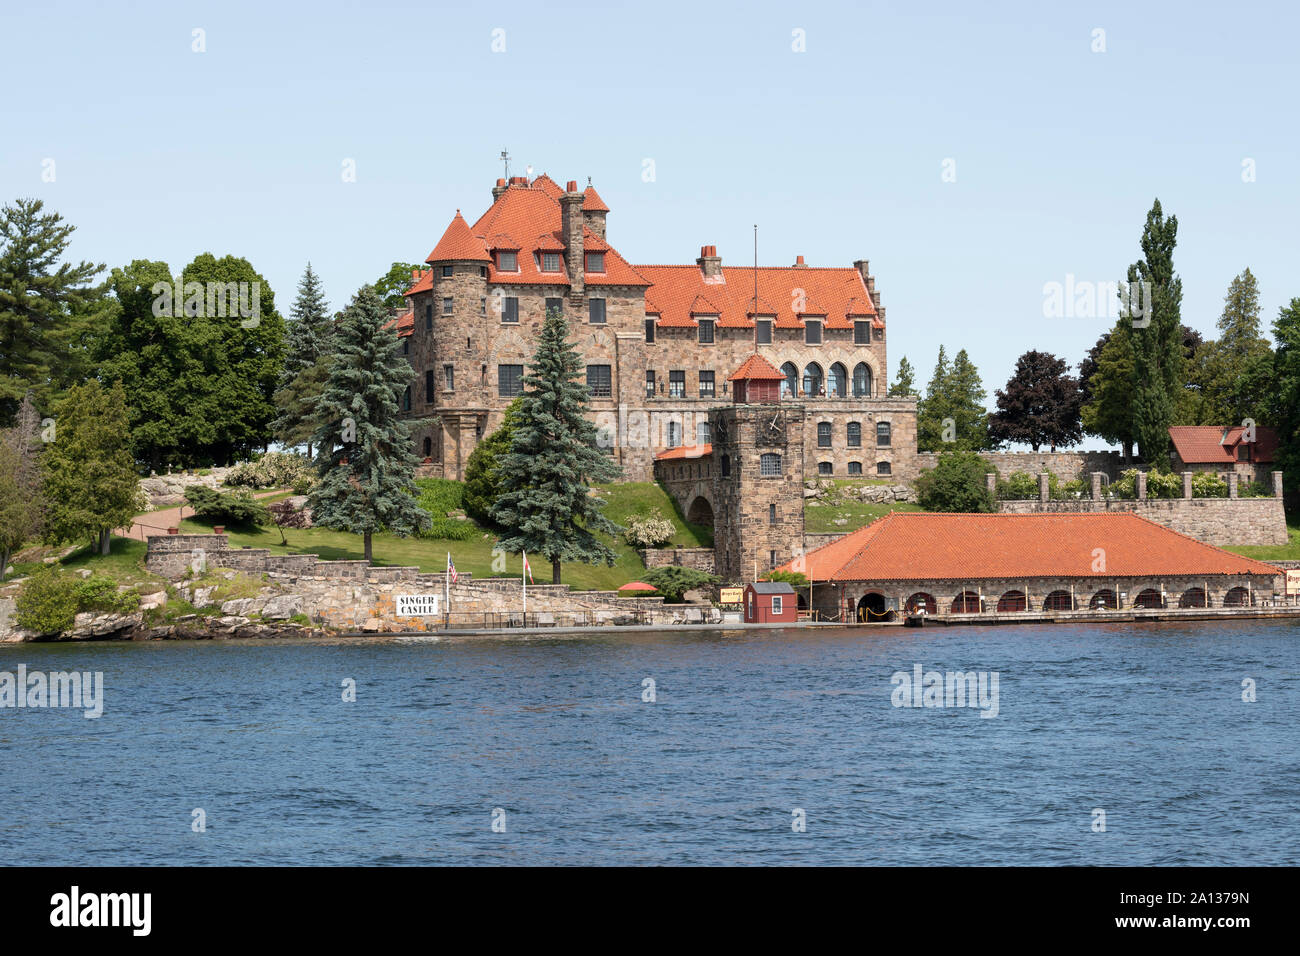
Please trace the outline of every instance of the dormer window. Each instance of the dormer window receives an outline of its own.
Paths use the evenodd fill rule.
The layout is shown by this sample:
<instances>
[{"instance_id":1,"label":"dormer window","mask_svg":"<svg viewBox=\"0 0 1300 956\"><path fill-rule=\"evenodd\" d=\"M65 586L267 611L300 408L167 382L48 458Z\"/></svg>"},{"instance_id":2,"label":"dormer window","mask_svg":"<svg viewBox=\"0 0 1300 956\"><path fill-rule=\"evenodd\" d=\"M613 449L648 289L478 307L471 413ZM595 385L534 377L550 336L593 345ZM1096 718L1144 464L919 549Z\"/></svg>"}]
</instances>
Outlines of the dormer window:
<instances>
[{"instance_id":1,"label":"dormer window","mask_svg":"<svg viewBox=\"0 0 1300 956\"><path fill-rule=\"evenodd\" d=\"M541 271L545 273L558 273L560 270L560 255L556 252L543 252L541 255Z\"/></svg>"},{"instance_id":2,"label":"dormer window","mask_svg":"<svg viewBox=\"0 0 1300 956\"><path fill-rule=\"evenodd\" d=\"M586 262L585 271L592 273L604 273L605 269L604 252L588 252L586 255Z\"/></svg>"},{"instance_id":3,"label":"dormer window","mask_svg":"<svg viewBox=\"0 0 1300 956\"><path fill-rule=\"evenodd\" d=\"M519 272L517 254L513 251L499 251L497 267L498 271L505 272Z\"/></svg>"},{"instance_id":4,"label":"dormer window","mask_svg":"<svg viewBox=\"0 0 1300 956\"><path fill-rule=\"evenodd\" d=\"M755 321L756 335L756 344L771 344L772 340L772 329L773 323L771 319L765 318L760 318Z\"/></svg>"},{"instance_id":5,"label":"dormer window","mask_svg":"<svg viewBox=\"0 0 1300 956\"><path fill-rule=\"evenodd\" d=\"M806 320L805 327L806 332L805 339L806 344L821 344L822 340L822 322L819 320Z\"/></svg>"},{"instance_id":6,"label":"dormer window","mask_svg":"<svg viewBox=\"0 0 1300 956\"><path fill-rule=\"evenodd\" d=\"M715 340L714 332L716 317L711 316L707 317L700 317L697 319L698 331L698 341L702 344L712 344Z\"/></svg>"}]
</instances>

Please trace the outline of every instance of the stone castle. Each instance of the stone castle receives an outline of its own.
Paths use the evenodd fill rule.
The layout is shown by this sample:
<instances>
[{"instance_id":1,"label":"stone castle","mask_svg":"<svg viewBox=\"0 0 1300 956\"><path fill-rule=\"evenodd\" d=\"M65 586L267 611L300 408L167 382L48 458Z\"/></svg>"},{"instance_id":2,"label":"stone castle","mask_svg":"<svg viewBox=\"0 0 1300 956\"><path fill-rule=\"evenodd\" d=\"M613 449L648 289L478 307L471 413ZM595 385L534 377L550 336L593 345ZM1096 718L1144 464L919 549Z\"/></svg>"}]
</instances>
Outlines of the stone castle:
<instances>
[{"instance_id":1,"label":"stone castle","mask_svg":"<svg viewBox=\"0 0 1300 956\"><path fill-rule=\"evenodd\" d=\"M606 225L609 208L590 185L581 191L573 180L563 188L545 175L497 180L490 208L471 225L457 211L406 294L411 308L396 323L416 378L402 399L426 472L459 479L476 444L497 427L509 402L522 391L522 376L548 308L562 309L569 319L591 391L591 413L628 481L652 481L656 455L668 449L707 445L712 441L710 411L732 404L730 375L756 353L780 371L779 397L803 406L808 420L795 450L807 475L913 478L917 472L915 398L887 398L886 311L865 259L845 267L817 268L799 261L788 267L724 266L715 246L705 245L692 265L631 265L610 244Z\"/></svg>"}]
</instances>

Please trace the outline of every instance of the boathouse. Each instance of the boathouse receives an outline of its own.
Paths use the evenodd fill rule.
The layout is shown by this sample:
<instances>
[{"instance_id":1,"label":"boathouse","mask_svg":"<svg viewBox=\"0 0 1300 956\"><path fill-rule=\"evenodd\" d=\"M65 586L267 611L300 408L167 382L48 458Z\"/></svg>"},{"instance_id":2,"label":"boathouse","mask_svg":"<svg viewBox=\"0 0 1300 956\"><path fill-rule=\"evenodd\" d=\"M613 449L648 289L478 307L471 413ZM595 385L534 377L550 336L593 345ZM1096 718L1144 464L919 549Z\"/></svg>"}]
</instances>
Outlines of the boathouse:
<instances>
[{"instance_id":1,"label":"boathouse","mask_svg":"<svg viewBox=\"0 0 1300 956\"><path fill-rule=\"evenodd\" d=\"M786 582L757 581L746 585L744 596L744 622L749 623L795 623L797 619L797 596L792 586Z\"/></svg>"},{"instance_id":2,"label":"boathouse","mask_svg":"<svg viewBox=\"0 0 1300 956\"><path fill-rule=\"evenodd\" d=\"M1030 611L1056 613L1090 610L1238 607L1270 603L1283 587L1276 567L1202 543L1132 513L956 514L895 512L782 566L782 570L801 571L809 578L809 605L821 618L851 622L888 622L904 616L997 615Z\"/></svg>"}]
</instances>

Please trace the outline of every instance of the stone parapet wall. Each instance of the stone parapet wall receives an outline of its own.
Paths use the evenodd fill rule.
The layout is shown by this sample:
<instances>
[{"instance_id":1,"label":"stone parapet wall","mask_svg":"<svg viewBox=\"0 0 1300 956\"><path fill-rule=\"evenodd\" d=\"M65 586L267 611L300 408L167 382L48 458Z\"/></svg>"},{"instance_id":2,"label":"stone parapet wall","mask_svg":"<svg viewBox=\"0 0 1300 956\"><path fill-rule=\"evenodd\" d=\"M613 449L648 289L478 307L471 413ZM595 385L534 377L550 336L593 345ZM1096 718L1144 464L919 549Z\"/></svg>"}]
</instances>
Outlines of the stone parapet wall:
<instances>
[{"instance_id":1,"label":"stone parapet wall","mask_svg":"<svg viewBox=\"0 0 1300 956\"><path fill-rule=\"evenodd\" d=\"M673 548L671 549L645 549L638 552L647 568L653 568L667 566L678 566L690 568L708 573L716 573L716 554L713 548Z\"/></svg>"},{"instance_id":2,"label":"stone parapet wall","mask_svg":"<svg viewBox=\"0 0 1300 956\"><path fill-rule=\"evenodd\" d=\"M1076 499L1040 501L1032 500L999 501L1001 512L1023 514L1132 512L1171 529L1212 545L1264 545L1287 544L1288 538L1283 503L1281 498L1184 498L1135 500L1125 499Z\"/></svg>"},{"instance_id":3,"label":"stone parapet wall","mask_svg":"<svg viewBox=\"0 0 1300 956\"><path fill-rule=\"evenodd\" d=\"M995 468L1002 479L1008 479L1013 473L1020 472L1036 475L1046 471L1053 473L1061 480L1086 479L1093 472L1102 472L1114 481L1126 467L1118 451L1068 451L1064 452L980 452L981 457ZM933 468L938 459L935 452L917 452L918 470Z\"/></svg>"}]
</instances>

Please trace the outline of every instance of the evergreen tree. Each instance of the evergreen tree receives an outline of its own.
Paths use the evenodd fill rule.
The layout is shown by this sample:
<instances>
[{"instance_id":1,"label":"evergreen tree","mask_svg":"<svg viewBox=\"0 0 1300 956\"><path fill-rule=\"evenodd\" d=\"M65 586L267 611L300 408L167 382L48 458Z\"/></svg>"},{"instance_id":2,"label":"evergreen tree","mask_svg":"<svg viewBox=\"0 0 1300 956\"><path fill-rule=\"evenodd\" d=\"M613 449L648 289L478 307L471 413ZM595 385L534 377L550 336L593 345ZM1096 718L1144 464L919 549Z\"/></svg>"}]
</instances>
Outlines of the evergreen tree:
<instances>
[{"instance_id":1,"label":"evergreen tree","mask_svg":"<svg viewBox=\"0 0 1300 956\"><path fill-rule=\"evenodd\" d=\"M986 392L983 386L977 369L970 360L966 350L962 348L954 359L948 387L950 406L956 426L956 441L953 446L959 449L980 450L991 448L992 444L988 431L988 414L985 408Z\"/></svg>"},{"instance_id":2,"label":"evergreen tree","mask_svg":"<svg viewBox=\"0 0 1300 956\"><path fill-rule=\"evenodd\" d=\"M362 535L365 560L373 560L372 536L383 529L404 537L429 526L430 516L420 508L413 492L417 459L407 424L399 416L399 397L409 385L414 372L401 356L399 340L381 301L371 286L362 287L344 313L335 333L335 358L317 408L319 427L314 437L320 481L308 495L314 525Z\"/></svg>"},{"instance_id":3,"label":"evergreen tree","mask_svg":"<svg viewBox=\"0 0 1300 956\"><path fill-rule=\"evenodd\" d=\"M1283 470L1288 489L1300 488L1300 298L1293 298L1281 309L1272 329L1277 348L1274 356L1273 397L1272 419L1277 429L1279 440L1278 466Z\"/></svg>"},{"instance_id":4,"label":"evergreen tree","mask_svg":"<svg viewBox=\"0 0 1300 956\"><path fill-rule=\"evenodd\" d=\"M306 444L308 456L312 455L311 438L320 426L315 411L329 374L328 365L333 348L333 324L319 278L308 263L299 284L297 296L291 310L291 320L287 325L287 341L283 372L273 399L278 414L272 424L272 433L277 440L288 448Z\"/></svg>"},{"instance_id":5,"label":"evergreen tree","mask_svg":"<svg viewBox=\"0 0 1300 956\"><path fill-rule=\"evenodd\" d=\"M583 361L569 341L569 325L561 312L552 309L546 316L536 353L527 370L510 452L499 457L499 483L501 490L492 511L493 521L505 531L499 545L510 552L527 551L542 555L552 563L552 582L560 583L562 560L614 565L616 558L614 551L596 537L596 533L617 534L620 529L602 513L600 500L589 493L591 484L613 481L622 471L598 446L596 427L583 415L590 393L578 379Z\"/></svg>"},{"instance_id":6,"label":"evergreen tree","mask_svg":"<svg viewBox=\"0 0 1300 956\"><path fill-rule=\"evenodd\" d=\"M1132 395L1134 431L1143 460L1154 465L1166 459L1170 443L1168 428L1172 424L1185 379L1185 363L1180 316L1181 281L1174 272L1173 255L1177 237L1177 219L1174 215L1166 219L1157 198L1148 214L1141 241L1143 258L1128 268L1128 289L1149 289L1150 299L1143 293L1141 322L1136 315L1121 320L1130 322L1133 363Z\"/></svg>"},{"instance_id":7,"label":"evergreen tree","mask_svg":"<svg viewBox=\"0 0 1300 956\"><path fill-rule=\"evenodd\" d=\"M914 382L914 371L907 358L903 355L900 359L894 384L888 390L888 397L910 397L916 394Z\"/></svg>"},{"instance_id":8,"label":"evergreen tree","mask_svg":"<svg viewBox=\"0 0 1300 956\"><path fill-rule=\"evenodd\" d=\"M989 419L989 436L996 442L1016 442L1029 444L1035 453L1046 443L1054 453L1057 445L1074 445L1082 436L1080 421L1080 394L1078 380L1068 374L1066 362L1049 353L1030 350L1019 357L1014 371L1005 388L996 391L997 410Z\"/></svg>"},{"instance_id":9,"label":"evergreen tree","mask_svg":"<svg viewBox=\"0 0 1300 956\"><path fill-rule=\"evenodd\" d=\"M1217 324L1220 334L1217 341L1205 343L1198 352L1191 379L1198 383L1205 404L1198 417L1203 424L1229 425L1240 424L1246 417L1261 423L1270 417L1273 356L1271 347L1260 331L1260 312L1258 283L1248 268L1232 280Z\"/></svg>"},{"instance_id":10,"label":"evergreen tree","mask_svg":"<svg viewBox=\"0 0 1300 956\"><path fill-rule=\"evenodd\" d=\"M105 267L84 262L73 264L61 261L75 227L65 223L57 212L44 212L44 202L38 199L21 199L0 209L0 426L9 425L26 391L34 390L37 407L47 408L58 389L77 380L84 370L81 347L102 297L102 288L90 284Z\"/></svg>"},{"instance_id":11,"label":"evergreen tree","mask_svg":"<svg viewBox=\"0 0 1300 956\"><path fill-rule=\"evenodd\" d=\"M924 395L918 403L917 431L918 435L918 450L933 452L939 451L943 447L945 432L944 418L948 416L946 388L951 369L946 354L945 347L941 344L939 348L937 363Z\"/></svg>"},{"instance_id":12,"label":"evergreen tree","mask_svg":"<svg viewBox=\"0 0 1300 956\"><path fill-rule=\"evenodd\" d=\"M145 506L130 448L129 418L124 391L119 384L107 389L94 379L81 386L73 386L55 407L53 440L47 444L42 458L47 509L44 536L51 544L90 535L101 555L109 554L112 529L128 527Z\"/></svg>"}]
</instances>

